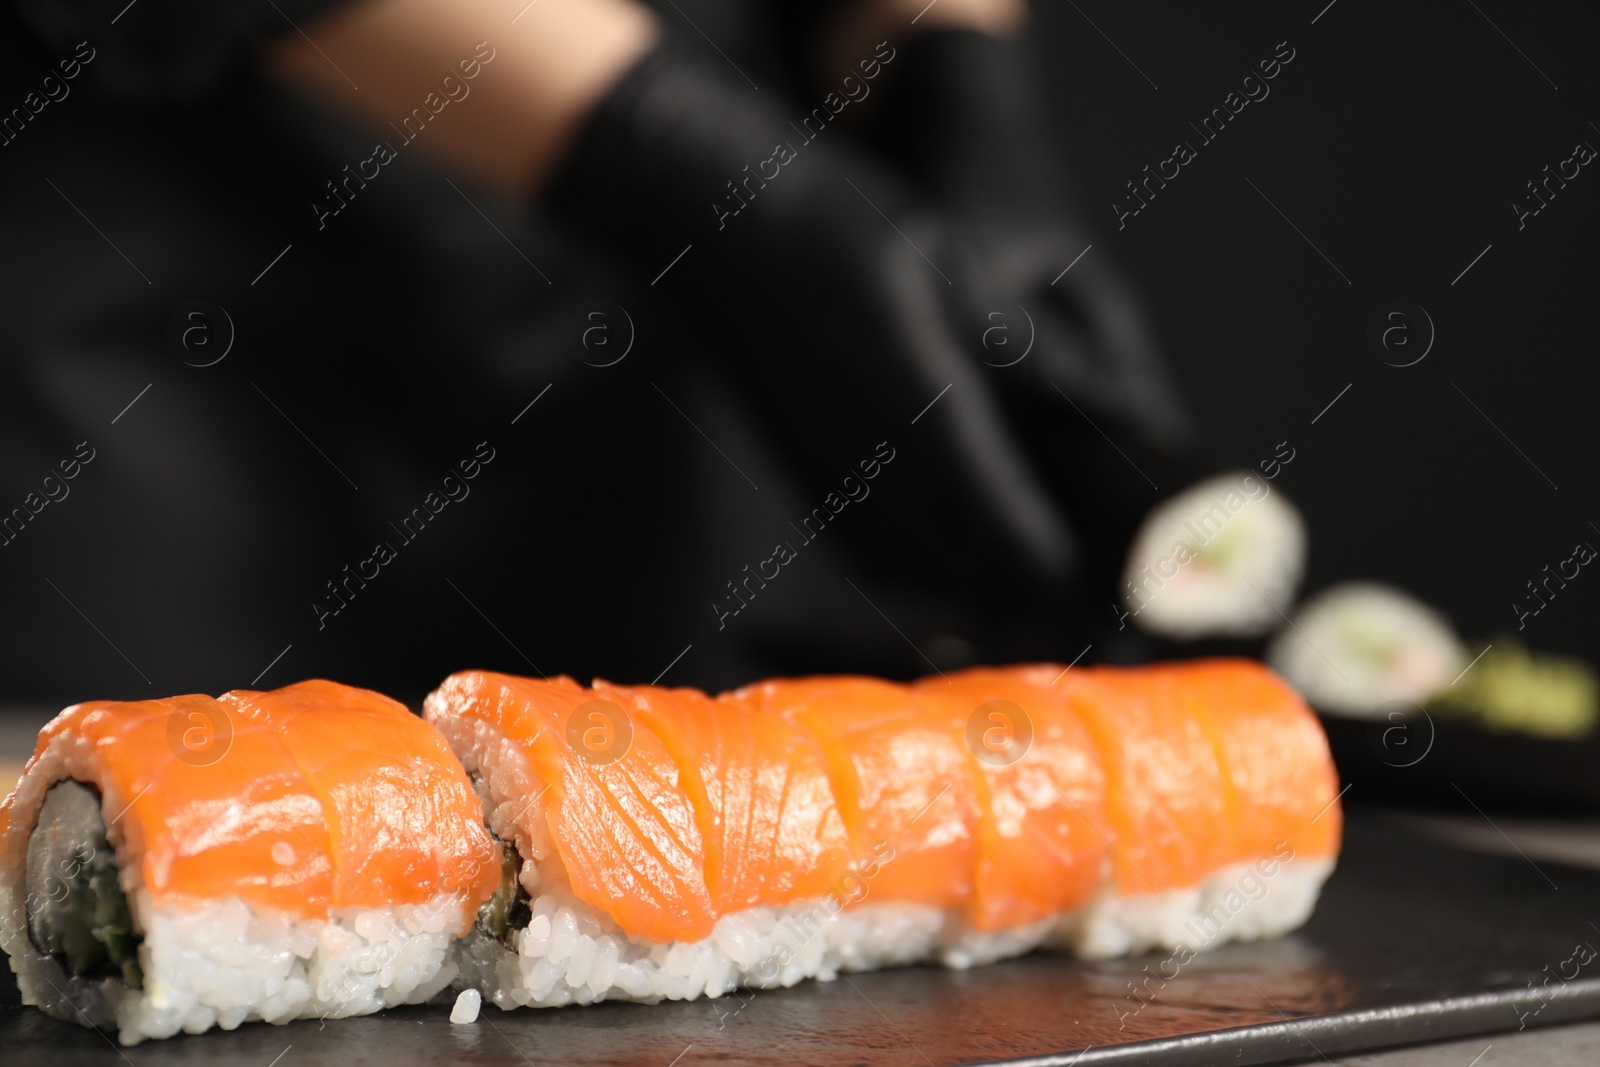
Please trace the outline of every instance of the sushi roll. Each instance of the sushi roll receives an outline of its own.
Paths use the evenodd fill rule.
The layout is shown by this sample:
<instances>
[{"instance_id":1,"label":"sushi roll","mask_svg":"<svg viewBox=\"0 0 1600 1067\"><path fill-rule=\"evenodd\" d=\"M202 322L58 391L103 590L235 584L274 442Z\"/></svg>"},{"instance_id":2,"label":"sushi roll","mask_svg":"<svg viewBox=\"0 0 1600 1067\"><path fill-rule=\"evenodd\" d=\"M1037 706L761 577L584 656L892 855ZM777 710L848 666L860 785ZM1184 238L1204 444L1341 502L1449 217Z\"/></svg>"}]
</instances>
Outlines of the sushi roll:
<instances>
[{"instance_id":1,"label":"sushi roll","mask_svg":"<svg viewBox=\"0 0 1600 1067\"><path fill-rule=\"evenodd\" d=\"M1266 659L1318 709L1345 717L1382 719L1389 702L1402 701L1417 707L1448 687L1468 664L1470 655L1445 616L1398 588L1375 582L1356 581L1337 584L1316 594L1294 614L1294 626L1284 626L1267 645Z\"/></svg>"},{"instance_id":2,"label":"sushi roll","mask_svg":"<svg viewBox=\"0 0 1600 1067\"><path fill-rule=\"evenodd\" d=\"M457 976L450 949L496 889L502 865L466 776L439 735L401 705L376 693L319 680L267 692L244 691L125 703L98 701L68 707L45 728L17 786L0 807L0 938L26 1002L60 1018L117 1030L124 1044L261 1020L348 1016L430 999Z\"/></svg>"},{"instance_id":3,"label":"sushi roll","mask_svg":"<svg viewBox=\"0 0 1600 1067\"><path fill-rule=\"evenodd\" d=\"M1157 636L1180 639L1214 636L1252 637L1268 632L1292 602L1304 569L1307 539L1303 519L1287 498L1254 473L1238 473L1205 480L1153 508L1133 540L1124 566L1121 615Z\"/></svg>"},{"instance_id":4,"label":"sushi roll","mask_svg":"<svg viewBox=\"0 0 1600 1067\"><path fill-rule=\"evenodd\" d=\"M694 690L537 680L477 671L455 674L425 701L424 712L463 761L508 864L502 886L459 947L461 988L474 988L500 1008L715 997L742 987L770 988L925 960L963 969L1047 947L1100 959L1161 947L1193 953L1226 941L1275 936L1303 924L1336 860L1341 830L1337 779L1320 726L1291 689L1257 663L1224 660L1151 668L1061 668L1055 664L965 671L905 685L864 678L778 679L715 697Z\"/></svg>"}]
</instances>

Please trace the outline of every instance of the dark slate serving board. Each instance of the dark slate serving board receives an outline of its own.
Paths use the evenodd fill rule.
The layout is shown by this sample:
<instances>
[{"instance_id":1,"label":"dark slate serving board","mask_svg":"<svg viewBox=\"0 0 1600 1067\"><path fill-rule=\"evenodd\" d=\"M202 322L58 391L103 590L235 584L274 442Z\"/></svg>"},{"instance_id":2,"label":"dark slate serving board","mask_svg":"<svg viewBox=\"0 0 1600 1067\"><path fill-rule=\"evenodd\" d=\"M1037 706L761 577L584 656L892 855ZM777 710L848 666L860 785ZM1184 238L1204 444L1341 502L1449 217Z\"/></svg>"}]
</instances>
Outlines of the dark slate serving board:
<instances>
[{"instance_id":1,"label":"dark slate serving board","mask_svg":"<svg viewBox=\"0 0 1600 1067\"><path fill-rule=\"evenodd\" d=\"M1548 1024L1600 1016L1600 957L1577 965L1573 949L1600 939L1600 873L1468 853L1435 844L1359 810L1351 818L1344 857L1311 924L1293 937L1258 945L1230 946L1199 956L1138 1009L1127 988L1165 956L1092 965L1044 954L965 973L916 967L703 1002L648 1007L628 1004L506 1013L487 1007L475 1025L451 1026L447 1004L401 1009L368 1018L245 1027L117 1049L106 1036L23 1009L9 974L0 990L0 1058L11 1067L129 1064L133 1067L235 1063L262 1067L447 1065L602 1064L620 1067L689 1067L701 1063L798 1066L886 1063L918 1067L1004 1062L1085 1067L1108 1064L1237 1065L1295 1062L1370 1048Z\"/></svg>"},{"instance_id":2,"label":"dark slate serving board","mask_svg":"<svg viewBox=\"0 0 1600 1067\"><path fill-rule=\"evenodd\" d=\"M1421 716L1398 724L1389 720L1364 721L1324 714L1320 716L1340 775L1367 801L1417 807L1450 808L1470 814L1474 803L1489 811L1564 814L1600 812L1600 776L1594 772L1600 761L1600 731L1578 739L1543 738L1515 732L1490 730L1468 722Z\"/></svg>"}]
</instances>

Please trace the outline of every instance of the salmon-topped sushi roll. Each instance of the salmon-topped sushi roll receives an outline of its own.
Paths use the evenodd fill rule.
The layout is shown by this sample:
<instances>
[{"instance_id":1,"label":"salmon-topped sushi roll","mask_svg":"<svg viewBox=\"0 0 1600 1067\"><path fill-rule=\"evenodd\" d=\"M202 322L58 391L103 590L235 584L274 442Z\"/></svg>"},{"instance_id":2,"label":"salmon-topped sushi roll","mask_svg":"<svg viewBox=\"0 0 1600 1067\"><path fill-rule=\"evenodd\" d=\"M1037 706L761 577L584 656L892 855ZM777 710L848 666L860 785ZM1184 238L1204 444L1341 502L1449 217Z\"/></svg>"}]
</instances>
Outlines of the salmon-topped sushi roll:
<instances>
[{"instance_id":1,"label":"salmon-topped sushi roll","mask_svg":"<svg viewBox=\"0 0 1600 1067\"><path fill-rule=\"evenodd\" d=\"M1113 860L1112 838L1107 834L1107 779L1102 753L1082 721L1066 707L1064 695L1075 679L1055 665L1031 667L977 668L924 679L915 686L922 700L943 703L959 720L979 773L981 809L971 894L965 920L972 932L965 938L973 963L997 959L1053 940L1062 915L1075 915L1108 884Z\"/></svg>"},{"instance_id":2,"label":"salmon-topped sushi roll","mask_svg":"<svg viewBox=\"0 0 1600 1067\"><path fill-rule=\"evenodd\" d=\"M948 682L973 699L1000 693L1033 741L1028 749L994 775L1002 786L1034 800L1028 814L1039 828L1056 827L1059 842L1034 833L1006 832L1002 806L995 804L994 889L999 899L1055 910L1061 918L1042 942L1088 958L1110 958L1158 948L1201 948L1283 934L1306 921L1337 854L1341 827L1336 773L1320 725L1296 694L1271 672L1247 660L1211 660L1134 668L1094 667L1066 671L1052 665L954 672ZM1064 787L1021 789L1029 774L1061 771L1073 757L1091 761L1098 771L1101 793L1074 796ZM1040 746L1063 734L1075 738L1071 747L1053 752ZM1097 884L1083 862L1092 856L1105 863ZM946 685L935 677L921 684L935 693Z\"/></svg>"},{"instance_id":3,"label":"salmon-topped sushi roll","mask_svg":"<svg viewBox=\"0 0 1600 1067\"><path fill-rule=\"evenodd\" d=\"M379 694L323 681L310 681L269 692L242 691L123 703L99 701L68 707L46 727L17 787L0 806L0 937L26 1002L84 1025L116 1027L124 1043L263 1020L356 1015L429 999L456 978L450 943L466 932L498 883L501 866L467 777L437 732L401 705Z\"/></svg>"},{"instance_id":4,"label":"salmon-topped sushi roll","mask_svg":"<svg viewBox=\"0 0 1600 1067\"><path fill-rule=\"evenodd\" d=\"M464 762L507 862L501 887L461 946L461 984L503 1007L688 999L924 960L965 968L1048 947L1098 959L1160 947L1189 950L1284 933L1305 921L1339 851L1337 778L1317 721L1289 688L1259 664L1238 660L1131 669L1034 666L967 670L903 685L858 676L771 680L725 694L467 672L450 677L423 708Z\"/></svg>"},{"instance_id":5,"label":"salmon-topped sushi roll","mask_svg":"<svg viewBox=\"0 0 1600 1067\"><path fill-rule=\"evenodd\" d=\"M493 834L503 843L515 874L463 947L462 979L503 1008L628 999L646 1001L718 996L744 984L790 984L817 972L771 951L783 906L798 900L810 905L838 890L855 870L847 828L835 802L825 751L815 739L778 716L761 715L717 701L695 690L597 685L588 689L565 677L545 681L483 672L452 675L425 703L425 714L450 741L480 791ZM798 921L818 926L831 914Z\"/></svg>"}]
</instances>

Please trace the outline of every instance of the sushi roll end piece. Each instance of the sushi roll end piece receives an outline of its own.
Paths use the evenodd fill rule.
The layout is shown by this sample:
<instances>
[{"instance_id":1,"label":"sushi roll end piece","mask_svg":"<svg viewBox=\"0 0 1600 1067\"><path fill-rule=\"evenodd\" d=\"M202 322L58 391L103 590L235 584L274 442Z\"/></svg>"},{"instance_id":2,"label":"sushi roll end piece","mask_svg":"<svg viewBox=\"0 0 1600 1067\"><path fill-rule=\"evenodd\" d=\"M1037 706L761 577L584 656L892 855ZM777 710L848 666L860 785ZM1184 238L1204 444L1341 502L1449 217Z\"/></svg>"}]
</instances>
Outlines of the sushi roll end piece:
<instances>
[{"instance_id":1,"label":"sushi roll end piece","mask_svg":"<svg viewBox=\"0 0 1600 1067\"><path fill-rule=\"evenodd\" d=\"M451 943L468 929L499 878L499 861L466 776L436 733L397 702L364 690L313 680L267 693L236 691L215 699L199 695L130 703L94 702L69 707L46 727L17 787L0 807L0 939L26 1003L79 1024L116 1029L123 1044L263 1020L355 1015L430 999L456 978Z\"/></svg>"}]
</instances>

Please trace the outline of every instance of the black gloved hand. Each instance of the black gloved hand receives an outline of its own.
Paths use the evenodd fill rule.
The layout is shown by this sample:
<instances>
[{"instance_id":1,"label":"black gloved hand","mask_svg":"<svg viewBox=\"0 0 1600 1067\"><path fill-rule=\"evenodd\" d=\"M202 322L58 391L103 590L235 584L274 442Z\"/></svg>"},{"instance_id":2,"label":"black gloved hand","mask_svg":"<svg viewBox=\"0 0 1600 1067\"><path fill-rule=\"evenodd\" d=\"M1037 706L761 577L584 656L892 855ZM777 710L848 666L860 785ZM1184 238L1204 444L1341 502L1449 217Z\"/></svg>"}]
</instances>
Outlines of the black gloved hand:
<instances>
[{"instance_id":1,"label":"black gloved hand","mask_svg":"<svg viewBox=\"0 0 1600 1067\"><path fill-rule=\"evenodd\" d=\"M953 223L965 330L994 369L987 374L1018 431L1098 560L1107 559L1114 574L1136 525L1152 504L1218 468L1195 442L1193 430L1160 357L1145 312L1112 264L1108 247L1094 247L1056 149L1060 140L1047 118L1029 47L1023 39L1000 39L976 32L940 30L923 33L904 43L884 82L867 140L904 175L919 185Z\"/></svg>"},{"instance_id":2,"label":"black gloved hand","mask_svg":"<svg viewBox=\"0 0 1600 1067\"><path fill-rule=\"evenodd\" d=\"M795 128L743 83L680 54L668 43L633 69L590 119L549 198L556 216L603 240L645 279L678 260L653 291L675 302L714 343L714 356L807 487L821 497L872 443L888 439L897 451L893 484L883 483L883 504L863 506L848 525L856 546L881 574L925 585L941 584L987 600L1059 597L1078 575L1082 562L1076 538L1009 426L978 361L953 323L964 301L955 294L973 273L957 267L944 227L890 175L844 145L831 127ZM909 421L938 396L913 427Z\"/></svg>"}]
</instances>

